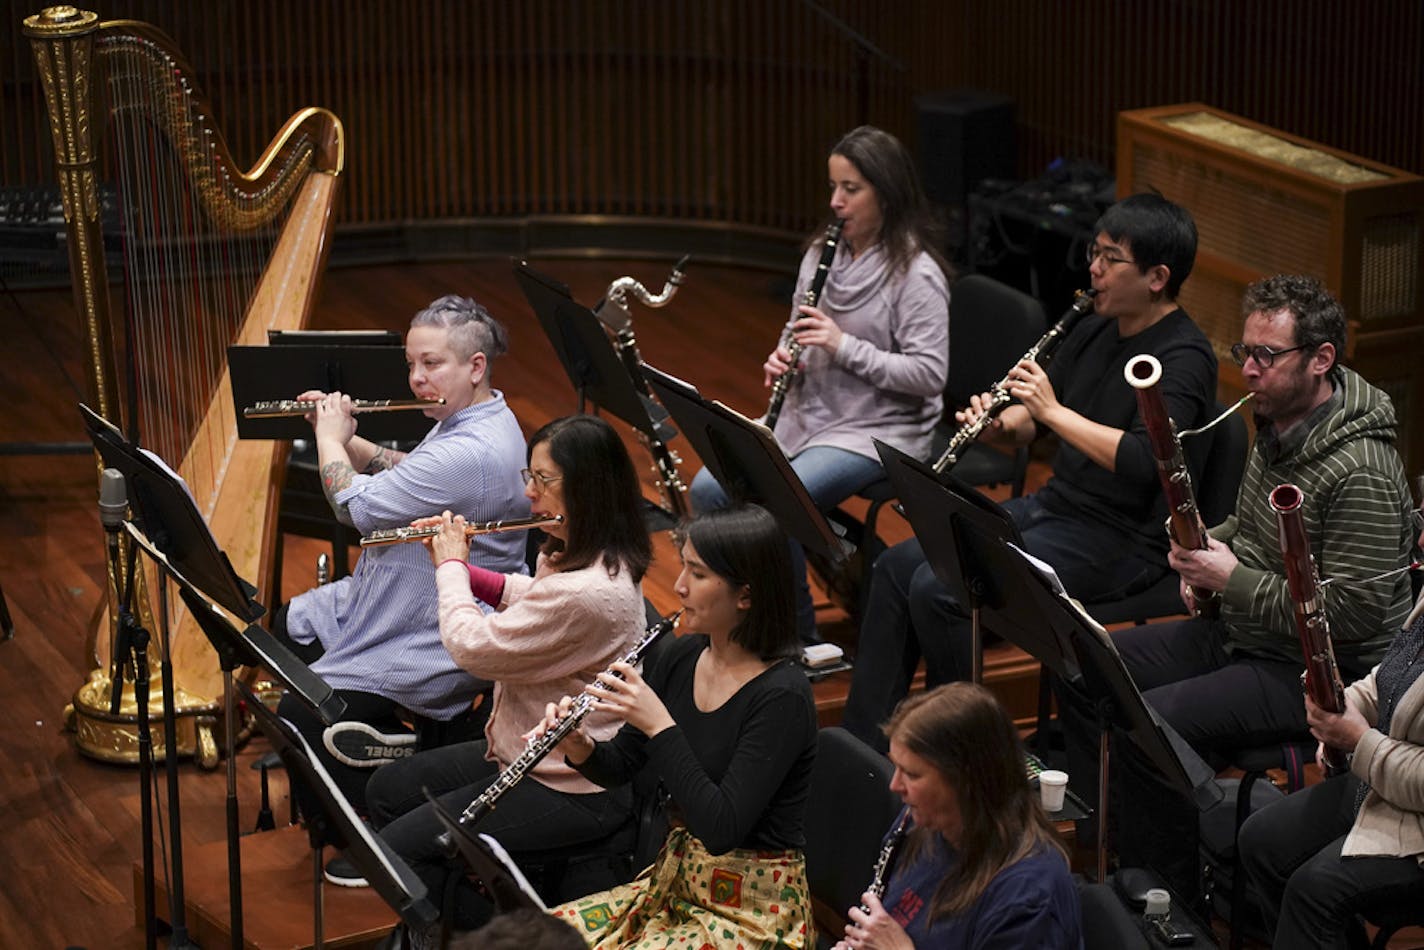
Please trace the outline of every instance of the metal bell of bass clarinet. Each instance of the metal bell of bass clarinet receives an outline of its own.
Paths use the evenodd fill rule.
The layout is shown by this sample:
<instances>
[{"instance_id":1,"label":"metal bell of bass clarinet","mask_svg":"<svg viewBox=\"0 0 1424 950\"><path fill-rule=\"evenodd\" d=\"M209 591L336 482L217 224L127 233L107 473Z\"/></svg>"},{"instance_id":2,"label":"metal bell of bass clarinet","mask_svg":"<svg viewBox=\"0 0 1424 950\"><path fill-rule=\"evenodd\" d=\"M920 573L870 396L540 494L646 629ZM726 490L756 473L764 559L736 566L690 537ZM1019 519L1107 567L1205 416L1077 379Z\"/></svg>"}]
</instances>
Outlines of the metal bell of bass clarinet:
<instances>
[{"instance_id":1,"label":"metal bell of bass clarinet","mask_svg":"<svg viewBox=\"0 0 1424 950\"><path fill-rule=\"evenodd\" d=\"M579 726L592 710L596 698L585 690L575 698L568 714L540 738L530 740L523 752L503 769L485 790L467 806L458 818L459 825L465 829L474 826L495 808L499 799L525 778L528 773ZM683 611L679 610L647 628L641 639L617 661L634 666L640 663L653 644L665 634L674 629ZM436 840L442 850L452 854L455 844L449 833L441 833ZM602 684L595 681L590 688L603 689Z\"/></svg>"},{"instance_id":2,"label":"metal bell of bass clarinet","mask_svg":"<svg viewBox=\"0 0 1424 950\"><path fill-rule=\"evenodd\" d=\"M799 374L798 365L805 347L794 341L794 335L787 346L789 357L787 370L773 382L768 406L763 419L763 424L773 431L778 420L789 388ZM817 306L836 252L844 222L837 219L828 228L825 235L823 249L811 282L798 305L812 307Z\"/></svg>"},{"instance_id":3,"label":"metal bell of bass clarinet","mask_svg":"<svg viewBox=\"0 0 1424 950\"><path fill-rule=\"evenodd\" d=\"M943 475L955 466L970 446L988 426L1013 401L1009 391L1009 372L990 387L990 401L978 418L961 426L951 438L946 448L932 467L937 475ZM1046 367L1057 347L1080 319L1091 310L1096 290L1090 289L1077 291L1072 305L1059 319L1014 365L1027 361L1037 362L1040 367Z\"/></svg>"}]
</instances>

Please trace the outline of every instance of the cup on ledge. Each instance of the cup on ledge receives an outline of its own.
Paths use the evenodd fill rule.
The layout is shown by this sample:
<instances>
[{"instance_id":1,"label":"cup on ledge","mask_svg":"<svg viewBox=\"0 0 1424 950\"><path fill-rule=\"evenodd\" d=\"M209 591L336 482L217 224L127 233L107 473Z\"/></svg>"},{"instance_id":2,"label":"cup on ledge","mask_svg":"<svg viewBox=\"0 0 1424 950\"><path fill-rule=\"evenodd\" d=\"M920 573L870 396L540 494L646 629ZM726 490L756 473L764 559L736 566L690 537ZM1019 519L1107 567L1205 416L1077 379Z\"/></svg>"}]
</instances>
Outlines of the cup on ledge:
<instances>
[{"instance_id":1,"label":"cup on ledge","mask_svg":"<svg viewBox=\"0 0 1424 950\"><path fill-rule=\"evenodd\" d=\"M1062 810L1069 776L1065 772L1056 770L1045 770L1039 774L1039 782L1042 805L1045 811L1051 814Z\"/></svg>"}]
</instances>

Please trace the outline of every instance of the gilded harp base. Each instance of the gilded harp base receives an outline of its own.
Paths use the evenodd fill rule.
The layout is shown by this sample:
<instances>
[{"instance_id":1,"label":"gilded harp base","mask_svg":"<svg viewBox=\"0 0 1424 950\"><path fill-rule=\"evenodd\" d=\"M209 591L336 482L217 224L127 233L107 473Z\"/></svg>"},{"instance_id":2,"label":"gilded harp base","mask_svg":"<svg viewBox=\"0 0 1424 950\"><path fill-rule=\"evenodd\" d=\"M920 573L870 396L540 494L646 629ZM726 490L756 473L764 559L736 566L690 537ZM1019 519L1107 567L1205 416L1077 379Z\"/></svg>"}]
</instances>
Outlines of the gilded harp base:
<instances>
[{"instance_id":1,"label":"gilded harp base","mask_svg":"<svg viewBox=\"0 0 1424 950\"><path fill-rule=\"evenodd\" d=\"M111 682L106 670L93 670L87 682L76 691L72 702L65 710L66 727L75 731L77 749L84 755L110 764L135 765L139 764L139 744L137 705L132 683L124 682L119 714L110 714ZM179 756L192 757L199 767L208 770L216 768L220 757L216 734L221 711L218 704L195 697L178 688L175 692L176 749ZM166 753L161 682L158 673L150 677L149 715L153 762L163 762Z\"/></svg>"}]
</instances>

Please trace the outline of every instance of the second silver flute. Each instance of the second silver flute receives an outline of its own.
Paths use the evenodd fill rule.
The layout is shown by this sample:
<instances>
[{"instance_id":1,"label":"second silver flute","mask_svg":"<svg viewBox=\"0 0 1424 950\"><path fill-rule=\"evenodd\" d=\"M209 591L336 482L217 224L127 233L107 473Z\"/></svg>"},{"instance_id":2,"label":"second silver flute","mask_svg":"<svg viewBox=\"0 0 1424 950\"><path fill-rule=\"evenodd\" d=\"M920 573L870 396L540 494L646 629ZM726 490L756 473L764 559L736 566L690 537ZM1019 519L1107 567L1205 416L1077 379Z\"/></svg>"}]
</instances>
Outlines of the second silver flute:
<instances>
[{"instance_id":1,"label":"second silver flute","mask_svg":"<svg viewBox=\"0 0 1424 950\"><path fill-rule=\"evenodd\" d=\"M468 523L463 532L467 538L480 535L532 529L563 522L563 515L542 515L520 519L509 519L479 523ZM359 540L362 548L428 540L441 532L443 523L427 527L418 528L409 526L377 530Z\"/></svg>"},{"instance_id":2,"label":"second silver flute","mask_svg":"<svg viewBox=\"0 0 1424 950\"><path fill-rule=\"evenodd\" d=\"M491 784L465 808L457 821L463 828L475 825L494 809L499 799L522 780L528 773L579 726L592 710L597 697L588 692L582 692L574 699L567 715L541 737L531 740L517 758L503 769ZM618 661L636 666L655 642L675 627L683 611L679 610L646 629L642 638ZM437 837L438 844L447 851L455 845L449 834L445 833ZM603 689L602 684L595 682L592 688Z\"/></svg>"},{"instance_id":3,"label":"second silver flute","mask_svg":"<svg viewBox=\"0 0 1424 950\"><path fill-rule=\"evenodd\" d=\"M1009 373L991 387L989 403L978 418L962 426L951 438L950 442L933 467L936 474L942 475L956 464L967 449L1012 400L1009 390ZM1073 304L1058 320L1015 364L1031 360L1045 367L1057 346L1078 321L1091 310L1096 290L1077 291Z\"/></svg>"}]
</instances>

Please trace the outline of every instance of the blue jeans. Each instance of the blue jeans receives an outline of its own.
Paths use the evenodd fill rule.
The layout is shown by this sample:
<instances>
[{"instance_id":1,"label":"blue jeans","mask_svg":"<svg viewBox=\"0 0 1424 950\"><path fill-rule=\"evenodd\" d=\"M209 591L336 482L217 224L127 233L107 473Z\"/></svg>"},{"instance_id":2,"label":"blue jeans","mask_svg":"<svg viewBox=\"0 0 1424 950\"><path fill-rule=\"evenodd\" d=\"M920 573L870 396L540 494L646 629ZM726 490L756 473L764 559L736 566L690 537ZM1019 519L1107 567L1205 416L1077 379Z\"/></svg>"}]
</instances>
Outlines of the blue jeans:
<instances>
[{"instance_id":1,"label":"blue jeans","mask_svg":"<svg viewBox=\"0 0 1424 950\"><path fill-rule=\"evenodd\" d=\"M791 466L801 480L815 505L822 511L828 511L882 476L883 470L877 460L838 448L818 446L805 449L791 460ZM790 546L798 631L803 641L813 642L817 639L814 609L806 574L804 553L800 544L792 539ZM730 503L727 493L705 467L694 478L689 490L694 511L703 512L727 507Z\"/></svg>"},{"instance_id":2,"label":"blue jeans","mask_svg":"<svg viewBox=\"0 0 1424 950\"><path fill-rule=\"evenodd\" d=\"M874 565L863 626L859 636L852 685L843 719L844 728L881 752L888 746L879 728L906 694L918 662L925 659L927 687L970 678L972 671L972 631L968 613L932 571L918 540L912 538L883 552ZM1031 495L1008 500L1003 506L1020 530L1026 550L1052 565L1069 593L1086 601L1107 600L1147 588L1167 572L1166 560L1141 549L1132 538L1105 524L1088 522L1050 510Z\"/></svg>"}]
</instances>

